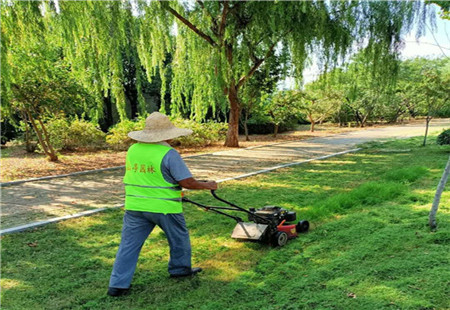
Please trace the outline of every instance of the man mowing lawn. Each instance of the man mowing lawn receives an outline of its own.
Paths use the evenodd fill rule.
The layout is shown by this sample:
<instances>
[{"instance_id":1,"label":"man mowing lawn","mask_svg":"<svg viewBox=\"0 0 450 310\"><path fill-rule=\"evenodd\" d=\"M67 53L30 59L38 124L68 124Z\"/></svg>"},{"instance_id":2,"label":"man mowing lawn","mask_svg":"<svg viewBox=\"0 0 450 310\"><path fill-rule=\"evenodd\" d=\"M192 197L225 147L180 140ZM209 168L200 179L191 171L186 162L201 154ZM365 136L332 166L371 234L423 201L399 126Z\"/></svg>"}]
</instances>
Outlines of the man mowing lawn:
<instances>
[{"instance_id":1,"label":"man mowing lawn","mask_svg":"<svg viewBox=\"0 0 450 310\"><path fill-rule=\"evenodd\" d=\"M170 276L175 278L195 275L203 270L199 267L191 268L191 246L182 208L182 196L181 187L189 189L217 189L217 182L202 182L195 180L186 165L177 151L170 147L169 143L171 139L191 134L193 130L176 128L166 116L155 111L147 118L144 130L131 132L127 135L138 142L129 148L126 159L126 171L124 179L126 197L121 242L116 257L109 284L108 295L113 296L119 296L128 292L136 266L140 251L146 239L156 225L162 229L167 237L170 248L170 257L168 268Z\"/></svg>"}]
</instances>

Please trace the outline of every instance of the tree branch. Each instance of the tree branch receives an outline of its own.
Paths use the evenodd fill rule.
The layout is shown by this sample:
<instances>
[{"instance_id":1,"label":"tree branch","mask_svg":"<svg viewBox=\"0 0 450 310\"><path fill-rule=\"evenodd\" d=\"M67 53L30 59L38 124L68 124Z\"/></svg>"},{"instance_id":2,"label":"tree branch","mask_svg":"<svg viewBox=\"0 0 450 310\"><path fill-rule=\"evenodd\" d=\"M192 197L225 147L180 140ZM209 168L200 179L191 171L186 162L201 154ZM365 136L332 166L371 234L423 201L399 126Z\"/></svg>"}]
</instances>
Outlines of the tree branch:
<instances>
[{"instance_id":1,"label":"tree branch","mask_svg":"<svg viewBox=\"0 0 450 310\"><path fill-rule=\"evenodd\" d=\"M273 51L280 39L284 37L288 34L294 30L290 29L280 36L278 40L274 40L276 41L270 47L263 58L258 60L249 71L247 74L239 79L237 86L238 89L252 76L265 60L271 55Z\"/></svg>"},{"instance_id":2,"label":"tree branch","mask_svg":"<svg viewBox=\"0 0 450 310\"><path fill-rule=\"evenodd\" d=\"M219 30L219 35L221 42L223 38L222 38L224 34L226 22L226 19L228 11L229 6L228 5L228 1L225 1L223 4L223 8L220 25Z\"/></svg>"},{"instance_id":3,"label":"tree branch","mask_svg":"<svg viewBox=\"0 0 450 310\"><path fill-rule=\"evenodd\" d=\"M241 4L241 3L245 2L245 0L243 1L239 1L235 2L235 3L229 10L229 12L232 12L238 9Z\"/></svg>"},{"instance_id":4,"label":"tree branch","mask_svg":"<svg viewBox=\"0 0 450 310\"><path fill-rule=\"evenodd\" d=\"M196 1L205 13L215 22L215 20L211 14L206 8L204 5L203 1L199 0L196 0Z\"/></svg>"},{"instance_id":5,"label":"tree branch","mask_svg":"<svg viewBox=\"0 0 450 310\"><path fill-rule=\"evenodd\" d=\"M217 31L218 27L216 19L206 8L202 0L196 0L196 1L205 13L205 14L209 16L213 25L211 29L215 35L218 35Z\"/></svg>"},{"instance_id":6,"label":"tree branch","mask_svg":"<svg viewBox=\"0 0 450 310\"><path fill-rule=\"evenodd\" d=\"M256 71L266 59L270 56L278 42L277 40L268 50L264 58L258 60L252 67L246 75L240 78L237 84L237 88L239 89Z\"/></svg>"},{"instance_id":7,"label":"tree branch","mask_svg":"<svg viewBox=\"0 0 450 310\"><path fill-rule=\"evenodd\" d=\"M161 6L173 15L197 34L202 38L207 41L210 45L214 47L217 46L216 42L209 36L200 30L188 20L182 16L165 2L161 0Z\"/></svg>"}]
</instances>

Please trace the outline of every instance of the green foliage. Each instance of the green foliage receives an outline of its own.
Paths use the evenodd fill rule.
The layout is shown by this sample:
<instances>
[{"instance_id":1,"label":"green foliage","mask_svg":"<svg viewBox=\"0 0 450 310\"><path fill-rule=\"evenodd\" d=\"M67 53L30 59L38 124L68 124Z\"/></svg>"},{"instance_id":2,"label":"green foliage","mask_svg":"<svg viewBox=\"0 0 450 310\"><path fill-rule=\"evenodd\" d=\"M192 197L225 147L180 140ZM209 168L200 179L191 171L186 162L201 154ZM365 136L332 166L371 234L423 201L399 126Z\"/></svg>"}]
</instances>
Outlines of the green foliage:
<instances>
[{"instance_id":1,"label":"green foliage","mask_svg":"<svg viewBox=\"0 0 450 310\"><path fill-rule=\"evenodd\" d=\"M331 115L336 114L339 110L341 105L344 100L342 91L339 91L327 86L325 81L320 81L307 85L304 92L300 96L301 99L300 110L304 113L311 124L311 131L314 131L314 125L315 123L324 121L331 117Z\"/></svg>"},{"instance_id":2,"label":"green foliage","mask_svg":"<svg viewBox=\"0 0 450 310\"><path fill-rule=\"evenodd\" d=\"M428 3L433 3L439 6L440 8L440 10L441 18L445 19L450 20L450 3L447 1L442 1L436 0L438 1L430 0L425 1Z\"/></svg>"},{"instance_id":3,"label":"green foliage","mask_svg":"<svg viewBox=\"0 0 450 310\"><path fill-rule=\"evenodd\" d=\"M56 151L61 150L65 148L66 142L68 136L70 125L67 119L63 117L59 118L55 118L48 120L45 124L50 136L50 142ZM41 152L42 148L39 144L38 148Z\"/></svg>"},{"instance_id":4,"label":"green foliage","mask_svg":"<svg viewBox=\"0 0 450 310\"><path fill-rule=\"evenodd\" d=\"M175 126L182 128L187 128L193 130L192 134L188 136L182 137L177 138L173 140L174 145L180 145L185 147L200 146L206 146L210 144L224 139L228 128L228 125L225 123L218 123L214 122L200 123L190 120L183 119L179 118L173 118L172 121Z\"/></svg>"},{"instance_id":5,"label":"green foliage","mask_svg":"<svg viewBox=\"0 0 450 310\"><path fill-rule=\"evenodd\" d=\"M14 120L18 116L24 125L32 128L38 137L40 149L53 161L57 160L55 149L61 148L60 138L52 138L58 144L53 147L49 136L53 134L45 128L44 120L54 118L62 112L69 115L84 114L92 115L93 108L96 104L91 92L75 79L69 67L63 58L59 50L52 42L48 43L44 40L32 41L25 45L21 45L20 37L10 43L6 60L9 66L8 88L2 88L2 108L9 120Z\"/></svg>"},{"instance_id":6,"label":"green foliage","mask_svg":"<svg viewBox=\"0 0 450 310\"><path fill-rule=\"evenodd\" d=\"M65 117L51 119L46 122L46 127L49 133L52 146L57 150L72 150L79 149L92 150L105 148L105 138L106 134L101 131L95 124L81 119L75 119L69 122Z\"/></svg>"},{"instance_id":7,"label":"green foliage","mask_svg":"<svg viewBox=\"0 0 450 310\"><path fill-rule=\"evenodd\" d=\"M384 71L372 73L370 61L364 54L358 54L345 69L336 69L323 75L317 80L305 86L305 91L310 102L316 102L316 117L320 116L322 110L326 111L327 105L331 106L332 118L342 124L352 120L362 126L368 121L382 121L395 122L402 118L421 116L445 116L449 110L448 104L449 100L448 89L450 89L450 61L445 58L432 60L423 58L419 58L398 62L392 60L393 71L389 72Z\"/></svg>"},{"instance_id":8,"label":"green foliage","mask_svg":"<svg viewBox=\"0 0 450 310\"><path fill-rule=\"evenodd\" d=\"M190 147L195 146L207 146L224 138L227 130L227 124L223 123L208 122L206 123L199 123L192 120L188 120L174 117L171 120L175 126L182 128L187 128L193 130L193 133L189 136L173 139L173 145L176 146ZM116 150L127 150L129 146L136 142L127 136L130 131L142 130L145 126L145 117L141 117L136 121L125 120L117 124L109 130L106 141L110 147Z\"/></svg>"},{"instance_id":9,"label":"green foliage","mask_svg":"<svg viewBox=\"0 0 450 310\"><path fill-rule=\"evenodd\" d=\"M45 117L50 117L55 114L63 111L69 114L82 113L89 113L92 107L95 103L89 91L85 88L74 78L66 64L60 58L56 49L51 50L46 47L38 46L34 48L32 46L24 50L18 50L10 55L11 61L11 65L10 70L15 76L11 83L11 91L9 96L3 104L8 104L11 110L18 113L30 113L33 118L38 119Z\"/></svg>"},{"instance_id":10,"label":"green foliage","mask_svg":"<svg viewBox=\"0 0 450 310\"><path fill-rule=\"evenodd\" d=\"M275 135L278 133L278 129L281 124L293 119L298 120L300 116L301 93L297 91L279 91L274 94L265 94L262 98L260 104L262 110L264 114L268 119L275 127L274 133Z\"/></svg>"},{"instance_id":11,"label":"green foliage","mask_svg":"<svg viewBox=\"0 0 450 310\"><path fill-rule=\"evenodd\" d=\"M441 133L438 135L437 140L436 139L437 144L442 145L446 145L450 144L450 129L446 129L448 130L445 130Z\"/></svg>"},{"instance_id":12,"label":"green foliage","mask_svg":"<svg viewBox=\"0 0 450 310\"><path fill-rule=\"evenodd\" d=\"M64 149L72 150L80 148L87 149L101 149L106 147L105 138L106 134L100 130L97 126L90 122L80 119L74 119L70 124L65 141Z\"/></svg>"},{"instance_id":13,"label":"green foliage","mask_svg":"<svg viewBox=\"0 0 450 310\"><path fill-rule=\"evenodd\" d=\"M446 103L449 99L448 89L450 88L450 60L445 58L440 59L430 60L423 58L417 58L405 61L401 63L400 69L399 80L397 86L396 95L400 100L405 109L413 116L419 115L426 116L436 116L445 112L446 107Z\"/></svg>"},{"instance_id":14,"label":"green foliage","mask_svg":"<svg viewBox=\"0 0 450 310\"><path fill-rule=\"evenodd\" d=\"M135 141L128 137L128 133L132 131L142 130L145 126L145 118L140 118L138 121L124 120L115 125L110 129L106 138L106 142L112 149L117 150L127 150L131 144L133 144Z\"/></svg>"},{"instance_id":15,"label":"green foliage","mask_svg":"<svg viewBox=\"0 0 450 310\"><path fill-rule=\"evenodd\" d=\"M307 1L300 3L288 1L248 1L216 2L212 1L188 3L184 1L64 1L57 2L39 1L2 1L2 95L6 98L10 95L12 83L17 75L9 67L14 52L39 43L56 49L78 82L95 96L95 111L97 116L102 115L102 96L110 94L115 103L121 119L126 119L126 80L135 82L136 99L140 105L140 112L144 112L143 79L150 80L158 73L161 78L161 111L165 110L165 99L168 74L174 75L169 86L172 98L170 109L171 115L188 114L197 120L203 120L211 109L214 116L218 109L227 112L231 104L234 117L229 119L238 122L240 111L240 100L249 96L243 89L259 69L263 77L270 77L274 65L279 67L279 79L290 71L299 82L308 56L314 53L318 57L321 67L330 68L346 57L354 47L365 46L365 53L372 67L379 71L389 72L392 68L390 60L396 58L401 37L417 23L422 30L427 11L422 1ZM133 63L135 71L132 78L126 63ZM34 67L34 71L41 72L39 65ZM232 126L230 132L234 132L237 126Z\"/></svg>"}]
</instances>

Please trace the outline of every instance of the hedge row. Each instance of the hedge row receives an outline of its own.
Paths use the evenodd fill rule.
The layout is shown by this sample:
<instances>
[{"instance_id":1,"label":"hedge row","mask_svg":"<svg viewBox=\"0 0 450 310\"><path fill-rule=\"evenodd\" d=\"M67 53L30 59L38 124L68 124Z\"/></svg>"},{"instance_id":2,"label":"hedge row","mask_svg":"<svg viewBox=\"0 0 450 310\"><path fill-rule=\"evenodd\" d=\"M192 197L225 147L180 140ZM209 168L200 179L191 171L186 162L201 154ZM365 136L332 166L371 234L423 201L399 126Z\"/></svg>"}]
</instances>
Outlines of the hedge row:
<instances>
[{"instance_id":1,"label":"hedge row","mask_svg":"<svg viewBox=\"0 0 450 310\"><path fill-rule=\"evenodd\" d=\"M107 134L102 132L97 126L90 122L83 120L75 119L70 122L65 119L52 119L46 123L47 130L50 134L50 139L53 146L56 150L64 150L85 149L89 150L102 149L126 150L135 141L126 136L130 131L141 130L145 127L145 118L140 118L135 121L127 120L121 122L112 127ZM228 125L224 123L209 122L205 123L198 123L194 121L177 118L171 118L176 127L193 129L193 134L185 137L181 137L173 140L173 145L186 147L199 146L207 146L214 142L219 141L224 139L227 131Z\"/></svg>"}]
</instances>

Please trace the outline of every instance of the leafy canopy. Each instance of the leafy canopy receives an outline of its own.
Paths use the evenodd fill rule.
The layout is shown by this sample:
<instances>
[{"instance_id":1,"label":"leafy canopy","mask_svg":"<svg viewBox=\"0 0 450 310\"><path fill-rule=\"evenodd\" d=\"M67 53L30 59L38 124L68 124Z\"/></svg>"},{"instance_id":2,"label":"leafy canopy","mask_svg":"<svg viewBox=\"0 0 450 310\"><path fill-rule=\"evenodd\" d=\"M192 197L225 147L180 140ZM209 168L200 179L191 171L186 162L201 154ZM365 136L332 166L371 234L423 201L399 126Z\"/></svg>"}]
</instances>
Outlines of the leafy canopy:
<instances>
[{"instance_id":1,"label":"leafy canopy","mask_svg":"<svg viewBox=\"0 0 450 310\"><path fill-rule=\"evenodd\" d=\"M385 57L399 51L402 34L410 30L417 21L422 25L426 15L421 1L304 1L300 2L288 1L205 1L129 1L28 1L2 2L2 91L8 93L13 76L8 72L9 54L12 48L22 48L33 42L51 42L62 49L62 54L76 77L99 97L110 91L117 105L121 119L126 118L123 83L124 75L124 59L132 59L136 66L136 81L139 101L143 105L142 84L142 70L149 81L158 71L163 81L161 93L164 101L165 88L170 87L172 97L171 112L175 114L189 110L192 116L199 119L204 118L208 110L229 109L226 95L233 85L237 91L250 80L255 71L263 67L268 59L274 57L300 81L303 69L312 53L318 56L323 67L331 66L345 59L354 48L364 47L373 60L373 67L382 70ZM169 64L173 78L171 84L167 86L167 75ZM173 56L171 63L167 64L168 54Z\"/></svg>"}]
</instances>

